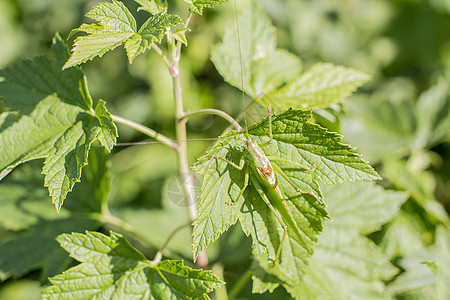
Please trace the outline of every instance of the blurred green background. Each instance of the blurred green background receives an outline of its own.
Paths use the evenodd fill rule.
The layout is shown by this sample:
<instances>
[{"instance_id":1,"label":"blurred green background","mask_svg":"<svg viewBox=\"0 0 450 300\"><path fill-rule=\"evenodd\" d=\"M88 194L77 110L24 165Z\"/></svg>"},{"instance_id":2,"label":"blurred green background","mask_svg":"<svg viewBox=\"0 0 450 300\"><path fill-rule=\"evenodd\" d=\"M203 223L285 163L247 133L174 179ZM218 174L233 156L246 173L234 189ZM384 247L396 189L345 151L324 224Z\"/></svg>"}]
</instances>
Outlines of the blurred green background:
<instances>
[{"instance_id":1,"label":"blurred green background","mask_svg":"<svg viewBox=\"0 0 450 300\"><path fill-rule=\"evenodd\" d=\"M372 80L343 105L324 110L319 114L326 117L318 120L325 126L344 135L345 141L355 146L377 169L384 178L381 184L388 188L407 191L410 197L399 216L379 234L371 237L388 252L393 261L408 255L414 249L406 250L409 246L393 245L382 238L399 231L418 242L410 248L425 248L433 242L435 229L442 224L448 229L450 202L450 127L448 85L450 74L450 0L259 0L277 28L278 47L286 49L302 58L305 69L319 61L344 65L371 74ZM105 99L111 112L144 124L174 138L174 109L170 77L159 56L152 52L142 55L129 66L124 49L120 47L101 58L97 58L83 65L93 99ZM164 203L165 194L177 184L175 155L161 145L153 144L145 146L116 147L109 158L113 181L109 202L114 212L140 228L149 228L149 213L153 213L153 224L162 224L167 217L158 213L157 208L172 212L184 220L184 210L180 211ZM49 46L56 31L65 39L71 30L84 22L91 22L83 15L100 1L82 0L0 0L0 69L19 59L50 52ZM236 117L241 111L242 106L238 91L224 82L208 58L214 44L219 42L226 28L235 25L233 4L227 3L193 18L188 35L189 46L183 49L182 66L185 106L188 110L216 107ZM234 251L220 251L221 245L214 245L209 255L213 260L220 256L223 264L228 263L225 274L233 281L248 268L249 241L242 242L242 236L232 231L222 240ZM0 299L38 299L40 289L36 272L20 280L9 280L0 285ZM227 125L223 120L213 117L198 117L189 121L189 139L217 137ZM119 126L119 142L143 141L145 137L135 131ZM171 246L180 258L189 258L190 248L188 239L180 239ZM209 142L193 142L189 145L190 163L208 146ZM185 2L169 1L170 12L178 14L184 18L187 14ZM131 0L123 1L142 25L146 16L145 12L136 13L137 4ZM159 245L165 237L150 237L151 233L142 232L149 235L149 244ZM263 296L277 299L277 293ZM254 112L253 119L258 119L262 114Z\"/></svg>"}]
</instances>

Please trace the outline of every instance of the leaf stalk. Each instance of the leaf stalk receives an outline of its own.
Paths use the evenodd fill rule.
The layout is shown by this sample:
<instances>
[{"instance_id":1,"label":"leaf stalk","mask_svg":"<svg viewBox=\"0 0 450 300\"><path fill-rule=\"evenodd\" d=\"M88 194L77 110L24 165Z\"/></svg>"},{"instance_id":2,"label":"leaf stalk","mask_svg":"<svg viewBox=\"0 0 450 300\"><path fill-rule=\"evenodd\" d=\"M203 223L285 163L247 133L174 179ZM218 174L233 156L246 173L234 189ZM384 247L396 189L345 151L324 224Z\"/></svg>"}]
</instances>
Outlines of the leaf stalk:
<instances>
[{"instance_id":1,"label":"leaf stalk","mask_svg":"<svg viewBox=\"0 0 450 300\"><path fill-rule=\"evenodd\" d=\"M248 271L244 273L233 287L228 296L228 300L232 300L236 298L236 297L244 287L251 278L252 277L252 273L249 269Z\"/></svg>"},{"instance_id":2,"label":"leaf stalk","mask_svg":"<svg viewBox=\"0 0 450 300\"><path fill-rule=\"evenodd\" d=\"M151 261L155 264L156 264L161 261L162 257L162 253L165 249L169 243L172 238L182 229L187 226L190 226L190 223L186 224L181 225L174 230L169 236L161 247L158 251L153 261Z\"/></svg>"},{"instance_id":3,"label":"leaf stalk","mask_svg":"<svg viewBox=\"0 0 450 300\"><path fill-rule=\"evenodd\" d=\"M232 125L234 126L237 131L241 131L243 128L238 124L236 120L225 112L217 109L203 109L201 110L200 110L188 113L185 113L182 119L187 119L193 116L209 114L210 115L216 115L221 117L226 120Z\"/></svg>"},{"instance_id":4,"label":"leaf stalk","mask_svg":"<svg viewBox=\"0 0 450 300\"><path fill-rule=\"evenodd\" d=\"M155 131L154 130L143 125L127 119L113 114L111 114L111 118L116 122L125 125L134 129L168 146L177 152L179 151L179 147L175 141Z\"/></svg>"}]
</instances>

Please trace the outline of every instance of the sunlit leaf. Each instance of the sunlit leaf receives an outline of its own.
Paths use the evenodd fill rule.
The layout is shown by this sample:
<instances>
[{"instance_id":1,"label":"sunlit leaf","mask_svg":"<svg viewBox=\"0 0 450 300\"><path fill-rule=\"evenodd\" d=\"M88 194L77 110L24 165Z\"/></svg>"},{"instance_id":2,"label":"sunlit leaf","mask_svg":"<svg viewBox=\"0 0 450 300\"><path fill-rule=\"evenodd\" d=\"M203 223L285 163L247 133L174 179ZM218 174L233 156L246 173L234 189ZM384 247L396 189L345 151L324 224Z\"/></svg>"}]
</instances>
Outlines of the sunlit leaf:
<instances>
[{"instance_id":1,"label":"sunlit leaf","mask_svg":"<svg viewBox=\"0 0 450 300\"><path fill-rule=\"evenodd\" d=\"M414 252L401 259L398 263L402 268L404 272L395 278L396 279L388 284L388 292L393 296L403 296L414 295L423 299L441 299L433 297L436 291L433 287L433 283L435 280L435 276L428 266L424 263L433 261L433 256L431 252L423 248L421 251ZM428 294L432 297L427 297Z\"/></svg>"},{"instance_id":2,"label":"sunlit leaf","mask_svg":"<svg viewBox=\"0 0 450 300\"><path fill-rule=\"evenodd\" d=\"M235 26L229 28L226 32L222 43L215 47L212 53L212 60L219 72L227 82L241 90L241 64L243 72L243 87L245 92L265 106L271 105L278 110L284 110L290 107L295 108L304 108L327 107L335 103L340 103L360 86L370 78L361 72L340 66L336 66L330 63L318 63L305 72L301 74L301 60L289 52L276 48L276 32L269 19L254 1L252 7L244 11L239 19L240 41L237 40L238 33ZM242 56L238 53L240 47Z\"/></svg>"},{"instance_id":3,"label":"sunlit leaf","mask_svg":"<svg viewBox=\"0 0 450 300\"><path fill-rule=\"evenodd\" d=\"M82 263L51 279L52 286L45 289L42 293L43 299L76 299L95 298L118 299L141 299L145 298L158 299L207 299L205 294L224 283L209 271L197 270L184 266L183 262L166 260L155 263L149 261L141 253L131 246L127 240L120 235L111 232L110 237L96 232L86 232L86 234L65 234L58 237L58 241L65 250L70 252L72 257Z\"/></svg>"},{"instance_id":4,"label":"sunlit leaf","mask_svg":"<svg viewBox=\"0 0 450 300\"><path fill-rule=\"evenodd\" d=\"M360 183L344 184L325 188L324 194L328 204L331 220L325 224L323 233L319 238L316 250L312 257L302 282L297 285L287 285L283 281L279 282L293 295L300 299L311 297L329 299L390 299L383 282L390 279L397 273L397 269L391 264L388 257L383 254L381 249L363 235L377 230L385 223L395 216L406 197L405 193L382 190L384 189L371 183L361 182Z\"/></svg>"},{"instance_id":5,"label":"sunlit leaf","mask_svg":"<svg viewBox=\"0 0 450 300\"><path fill-rule=\"evenodd\" d=\"M348 141L357 146L360 152L366 155L371 162L381 161L387 158L397 158L409 155L419 149L427 149L439 141L449 139L450 115L450 98L448 94L448 83L442 79L438 84L421 94L417 103L411 99L403 99L399 101L391 101L385 98L363 99L349 101L346 110L347 115L342 120L343 133Z\"/></svg>"},{"instance_id":6,"label":"sunlit leaf","mask_svg":"<svg viewBox=\"0 0 450 300\"><path fill-rule=\"evenodd\" d=\"M143 5L137 10L144 10L152 14L162 13L166 13L168 5L166 0L134 0L141 5Z\"/></svg>"},{"instance_id":7,"label":"sunlit leaf","mask_svg":"<svg viewBox=\"0 0 450 300\"><path fill-rule=\"evenodd\" d=\"M78 65L94 58L100 56L120 45L124 44L130 64L140 54L151 47L154 42L160 43L168 27L182 23L181 18L175 15L166 14L165 12L158 13L152 16L137 30L135 19L130 12L122 2L115 0L111 2L102 2L85 15L99 23L91 24L83 24L78 28L73 30L70 35L80 32L87 32L88 36L81 36L77 37L74 43L71 56L64 65L64 69Z\"/></svg>"},{"instance_id":8,"label":"sunlit leaf","mask_svg":"<svg viewBox=\"0 0 450 300\"><path fill-rule=\"evenodd\" d=\"M277 41L275 28L271 26L270 20L265 14L260 7L254 1L252 6L241 14L239 19L240 41L237 38L237 33L236 26L230 26L226 31L222 42L215 47L212 52L211 58L215 66L226 81L237 88L241 89L241 64L242 70L244 91L254 98L262 96L276 89L295 76L300 73L302 64L300 59L294 55L282 50L276 48ZM241 49L242 59L239 54L239 48Z\"/></svg>"},{"instance_id":9,"label":"sunlit leaf","mask_svg":"<svg viewBox=\"0 0 450 300\"><path fill-rule=\"evenodd\" d=\"M285 197L288 207L304 237L300 240L292 228L288 228L288 237L283 245L281 261L275 270L291 278L293 282L299 282L304 269L307 265L314 243L322 229L322 223L327 214L320 202L321 192L317 183L322 182L333 184L347 181L368 180L379 178L375 171L348 146L340 143L341 137L309 122L311 112L300 110L289 110L284 113L273 117L272 122L273 142L261 148L264 153L279 169L296 187L295 189L281 174L277 174L278 186ZM244 151L250 151L246 145L246 136L241 133L231 132L224 137L196 163L195 170L204 175L199 207L199 215L194 224L193 242L194 256L210 243L214 241L226 230L238 220L246 234L252 236L254 249L257 256L261 256L261 263L267 265L274 260L279 247L283 230L275 215L257 191L252 178L248 186L239 198L240 193L245 183L245 171L256 168L253 161L245 161L243 170L239 170L218 157L226 158L239 165L241 159L246 157ZM269 118L249 129L249 135L258 143L267 142L269 138ZM299 193L297 189L301 189L305 193ZM254 176L255 172L250 172L250 176Z\"/></svg>"},{"instance_id":10,"label":"sunlit leaf","mask_svg":"<svg viewBox=\"0 0 450 300\"><path fill-rule=\"evenodd\" d=\"M4 102L11 111L2 113L0 117L0 179L10 172L13 168L22 163L33 159L45 158L43 172L46 176L45 183L49 190L52 201L59 210L67 194L80 179L82 168L86 165L89 151L93 142L98 139L106 149L111 150L116 140L117 130L105 106L105 101L100 101L93 107L91 98L87 89L86 80L82 71L76 68L62 71L62 66L69 55L68 51L59 36L55 36L53 47L54 57L41 56L33 59L21 61L4 70L0 71L5 80L0 83L0 93L4 98Z\"/></svg>"},{"instance_id":11,"label":"sunlit leaf","mask_svg":"<svg viewBox=\"0 0 450 300\"><path fill-rule=\"evenodd\" d=\"M402 189L408 191L416 202L425 209L428 214L435 217L445 224L450 225L450 218L444 207L440 202L436 200L434 195L436 184L435 178L431 172L425 171L415 171L410 169L405 161L391 159L385 161L385 165L383 169L385 176L390 179L393 184Z\"/></svg>"},{"instance_id":12,"label":"sunlit leaf","mask_svg":"<svg viewBox=\"0 0 450 300\"><path fill-rule=\"evenodd\" d=\"M203 9L206 8L212 8L218 5L228 2L228 0L183 0L186 2L190 4L190 10L195 13L200 15L203 13Z\"/></svg>"},{"instance_id":13,"label":"sunlit leaf","mask_svg":"<svg viewBox=\"0 0 450 300\"><path fill-rule=\"evenodd\" d=\"M349 96L360 86L370 78L367 75L361 72L340 66L336 66L329 63L317 63L304 73L290 81L286 85L279 89L268 94L263 100L266 105L273 103L274 107L284 107L288 106L295 107L327 107L335 103L340 103L344 99Z\"/></svg>"}]
</instances>

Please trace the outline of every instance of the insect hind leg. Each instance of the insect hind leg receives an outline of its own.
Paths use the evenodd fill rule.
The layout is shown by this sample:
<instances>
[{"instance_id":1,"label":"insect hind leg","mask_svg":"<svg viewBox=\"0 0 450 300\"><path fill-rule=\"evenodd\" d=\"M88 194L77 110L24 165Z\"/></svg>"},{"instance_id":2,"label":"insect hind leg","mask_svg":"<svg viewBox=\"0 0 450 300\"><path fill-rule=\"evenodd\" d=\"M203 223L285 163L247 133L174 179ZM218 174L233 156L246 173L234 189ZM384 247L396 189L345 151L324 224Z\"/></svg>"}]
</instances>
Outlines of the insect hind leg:
<instances>
[{"instance_id":1,"label":"insect hind leg","mask_svg":"<svg viewBox=\"0 0 450 300\"><path fill-rule=\"evenodd\" d=\"M273 141L272 123L272 109L270 105L268 105L267 110L268 110L269 124L269 140L264 142L260 144L258 144L258 146L263 147L268 145L272 143Z\"/></svg>"},{"instance_id":2,"label":"insect hind leg","mask_svg":"<svg viewBox=\"0 0 450 300\"><path fill-rule=\"evenodd\" d=\"M267 108L269 115L269 134L270 142L271 144L273 140L272 125L272 109L270 105L270 103Z\"/></svg>"},{"instance_id":3,"label":"insect hind leg","mask_svg":"<svg viewBox=\"0 0 450 300\"><path fill-rule=\"evenodd\" d=\"M245 171L244 180L244 184L237 197L233 200L226 202L226 204L231 205L233 205L237 203L239 199L243 194L248 185L249 181L249 174L248 170ZM222 160L230 165L234 168L240 171L244 168L245 162L245 160L241 158L240 163L239 165L238 165L231 161L225 158L219 156L213 155L212 154L211 158L218 159Z\"/></svg>"},{"instance_id":4,"label":"insect hind leg","mask_svg":"<svg viewBox=\"0 0 450 300\"><path fill-rule=\"evenodd\" d=\"M315 198L318 203L322 205L326 205L325 204L320 196L314 190L306 191L303 190L297 186L296 185L283 171L276 163L272 162L272 166L274 167L275 172L279 174L287 183L299 193L309 195ZM311 169L307 168L306 167L307 171L312 171L312 172L318 167L315 165L313 165Z\"/></svg>"},{"instance_id":5,"label":"insect hind leg","mask_svg":"<svg viewBox=\"0 0 450 300\"><path fill-rule=\"evenodd\" d=\"M285 226L281 229L283 229L283 233L280 244L277 251L276 256L274 262L273 260L272 268L276 267L279 262L279 260L281 255L282 247L284 243L287 233L288 228L286 227L288 226Z\"/></svg>"}]
</instances>

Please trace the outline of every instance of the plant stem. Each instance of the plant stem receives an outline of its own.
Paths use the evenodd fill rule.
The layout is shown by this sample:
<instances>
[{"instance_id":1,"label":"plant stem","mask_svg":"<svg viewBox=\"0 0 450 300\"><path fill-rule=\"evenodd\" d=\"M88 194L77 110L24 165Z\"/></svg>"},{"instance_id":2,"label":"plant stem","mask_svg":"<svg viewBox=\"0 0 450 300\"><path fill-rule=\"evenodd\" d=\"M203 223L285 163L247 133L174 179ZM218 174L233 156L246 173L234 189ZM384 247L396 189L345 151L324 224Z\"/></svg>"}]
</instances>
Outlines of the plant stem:
<instances>
[{"instance_id":1,"label":"plant stem","mask_svg":"<svg viewBox=\"0 0 450 300\"><path fill-rule=\"evenodd\" d=\"M173 67L176 72L173 76L174 90L174 94L176 105L176 115L177 119L176 130L176 134L178 142L179 149L178 154L178 159L180 174L182 176L188 204L189 209L190 217L193 221L197 217L197 213L196 209L195 198L192 188L193 185L188 164L187 151L186 119L182 119L184 113L182 93L182 88L179 73L179 63L178 65L179 58L175 54L173 60L174 60Z\"/></svg>"},{"instance_id":2,"label":"plant stem","mask_svg":"<svg viewBox=\"0 0 450 300\"><path fill-rule=\"evenodd\" d=\"M121 229L127 232L130 236L139 241L142 239L139 234L135 229L133 226L121 219L111 214L108 208L104 209L102 209L101 220L103 223L112 225Z\"/></svg>"},{"instance_id":3,"label":"plant stem","mask_svg":"<svg viewBox=\"0 0 450 300\"><path fill-rule=\"evenodd\" d=\"M246 106L246 110L249 111L253 106L257 104L257 99L252 99L252 101L247 105ZM235 118L233 118L236 122L241 121L243 119L244 115L244 113L242 112ZM221 134L222 135L230 131L231 130L231 126L233 126L233 124L229 125ZM243 129L240 126L241 130L237 130L240 131Z\"/></svg>"},{"instance_id":4,"label":"plant stem","mask_svg":"<svg viewBox=\"0 0 450 300\"><path fill-rule=\"evenodd\" d=\"M184 25L184 28L188 28L188 26L193 15L193 13L191 12L189 12L187 18L187 19Z\"/></svg>"},{"instance_id":5,"label":"plant stem","mask_svg":"<svg viewBox=\"0 0 450 300\"><path fill-rule=\"evenodd\" d=\"M157 263L161 261L162 257L162 253L167 246L170 241L175 235L177 233L182 229L187 226L190 226L190 223L186 224L185 224L178 227L171 233L159 250L155 256L153 263Z\"/></svg>"},{"instance_id":6,"label":"plant stem","mask_svg":"<svg viewBox=\"0 0 450 300\"><path fill-rule=\"evenodd\" d=\"M235 298L240 292L247 282L251 279L252 273L249 269L248 271L241 276L238 281L233 287L229 294L228 299L229 300L231 300Z\"/></svg>"},{"instance_id":7,"label":"plant stem","mask_svg":"<svg viewBox=\"0 0 450 300\"><path fill-rule=\"evenodd\" d=\"M173 84L175 103L177 123L176 126L176 134L178 141L178 159L179 171L183 181L183 185L185 192L187 204L191 221L194 221L197 217L197 209L193 187L193 183L191 174L188 163L187 148L187 142L186 125L187 119L184 118L185 112L184 113L181 79L180 81L179 63L181 55L181 50L182 44L178 42L174 42L176 47L172 47L172 68L171 73ZM202 251L197 258L197 262L200 267L205 268L207 267L208 261L207 257L204 251ZM185 26L186 28L191 17L191 13L190 13L186 22Z\"/></svg>"},{"instance_id":8,"label":"plant stem","mask_svg":"<svg viewBox=\"0 0 450 300\"><path fill-rule=\"evenodd\" d=\"M218 300L228 300L229 298L227 294L227 292L226 285L221 285L223 286L218 287L214 290L215 294L215 299ZM212 266L212 270L211 270L220 280L224 281L224 268L222 264L218 263L217 263Z\"/></svg>"},{"instance_id":9,"label":"plant stem","mask_svg":"<svg viewBox=\"0 0 450 300\"><path fill-rule=\"evenodd\" d=\"M174 71L173 67L171 63L163 52L157 45L153 43L152 46L152 47L161 57L169 70L169 71L171 75L175 72Z\"/></svg>"},{"instance_id":10,"label":"plant stem","mask_svg":"<svg viewBox=\"0 0 450 300\"><path fill-rule=\"evenodd\" d=\"M118 123L120 123L135 129L140 132L148 136L153 138L162 143L168 146L174 150L178 152L179 151L178 146L173 140L147 127L143 125L124 118L116 115L111 114L112 119Z\"/></svg>"},{"instance_id":11,"label":"plant stem","mask_svg":"<svg viewBox=\"0 0 450 300\"><path fill-rule=\"evenodd\" d=\"M200 110L188 113L185 114L182 119L186 119L193 116L207 114L211 114L219 116L230 122L230 124L234 126L237 131L241 131L242 127L238 124L236 120L229 115L223 111L216 109L203 109L201 110Z\"/></svg>"}]
</instances>

